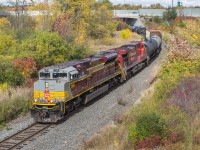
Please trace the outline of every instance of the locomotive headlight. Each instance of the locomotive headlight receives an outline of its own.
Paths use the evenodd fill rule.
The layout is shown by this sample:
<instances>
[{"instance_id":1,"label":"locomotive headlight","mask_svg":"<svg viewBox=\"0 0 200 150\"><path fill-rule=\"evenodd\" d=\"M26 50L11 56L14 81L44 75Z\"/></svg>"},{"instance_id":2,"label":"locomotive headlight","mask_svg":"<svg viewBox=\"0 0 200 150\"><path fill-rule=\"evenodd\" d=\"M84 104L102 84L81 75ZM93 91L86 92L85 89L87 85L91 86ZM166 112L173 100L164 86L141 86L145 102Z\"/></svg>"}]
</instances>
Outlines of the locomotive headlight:
<instances>
[{"instance_id":1,"label":"locomotive headlight","mask_svg":"<svg viewBox=\"0 0 200 150\"><path fill-rule=\"evenodd\" d=\"M38 99L33 100L36 102L38 102Z\"/></svg>"},{"instance_id":2,"label":"locomotive headlight","mask_svg":"<svg viewBox=\"0 0 200 150\"><path fill-rule=\"evenodd\" d=\"M51 100L50 103L53 103L55 101Z\"/></svg>"},{"instance_id":3,"label":"locomotive headlight","mask_svg":"<svg viewBox=\"0 0 200 150\"><path fill-rule=\"evenodd\" d=\"M49 83L47 82L45 82L45 88L49 88Z\"/></svg>"}]
</instances>

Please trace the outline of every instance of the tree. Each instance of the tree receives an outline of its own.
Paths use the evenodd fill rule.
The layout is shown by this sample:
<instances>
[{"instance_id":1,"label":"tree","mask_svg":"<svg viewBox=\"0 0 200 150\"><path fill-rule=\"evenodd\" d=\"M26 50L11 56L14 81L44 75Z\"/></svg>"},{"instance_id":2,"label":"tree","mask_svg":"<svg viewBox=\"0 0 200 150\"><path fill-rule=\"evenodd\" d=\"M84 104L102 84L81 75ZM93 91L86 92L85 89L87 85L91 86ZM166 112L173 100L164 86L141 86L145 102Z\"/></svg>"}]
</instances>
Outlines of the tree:
<instances>
[{"instance_id":1,"label":"tree","mask_svg":"<svg viewBox=\"0 0 200 150\"><path fill-rule=\"evenodd\" d=\"M53 27L53 31L57 32L63 39L68 40L72 37L73 29L72 24L70 19L70 15L66 13L62 13L58 16L57 16L55 20L52 29Z\"/></svg>"},{"instance_id":2,"label":"tree","mask_svg":"<svg viewBox=\"0 0 200 150\"><path fill-rule=\"evenodd\" d=\"M0 54L0 84L5 83L7 83L11 85L22 85L24 82L22 75L19 70L12 65L12 61L9 57L1 56Z\"/></svg>"},{"instance_id":3,"label":"tree","mask_svg":"<svg viewBox=\"0 0 200 150\"><path fill-rule=\"evenodd\" d=\"M171 8L173 9L168 9L167 12L164 12L164 18L168 20L175 20L176 16L177 18L177 13L175 8Z\"/></svg>"},{"instance_id":4,"label":"tree","mask_svg":"<svg viewBox=\"0 0 200 150\"><path fill-rule=\"evenodd\" d=\"M21 72L23 77L25 81L32 76L30 75L34 73L37 71L36 67L36 63L33 58L28 58L24 60L20 59L15 59L13 62L14 66Z\"/></svg>"},{"instance_id":5,"label":"tree","mask_svg":"<svg viewBox=\"0 0 200 150\"><path fill-rule=\"evenodd\" d=\"M86 39L87 33L86 29L90 22L88 20L92 15L91 7L94 3L94 0L79 0L75 1L73 0L69 0L67 13L69 13L70 14L72 23L73 23L74 33L76 35L75 38L75 42L78 44L82 44L84 43Z\"/></svg>"},{"instance_id":6,"label":"tree","mask_svg":"<svg viewBox=\"0 0 200 150\"><path fill-rule=\"evenodd\" d=\"M7 33L0 32L0 55L8 56L12 56L16 53L17 45L17 41L10 35L5 34Z\"/></svg>"},{"instance_id":7,"label":"tree","mask_svg":"<svg viewBox=\"0 0 200 150\"><path fill-rule=\"evenodd\" d=\"M108 37L113 35L114 31L116 31L116 27L117 27L116 23L112 18L112 11L107 8L110 6L102 4L97 6L96 6L95 10L92 15L92 17L90 17L88 21L90 22L89 26L87 28L87 34L93 38L95 39L100 38Z\"/></svg>"},{"instance_id":8,"label":"tree","mask_svg":"<svg viewBox=\"0 0 200 150\"><path fill-rule=\"evenodd\" d=\"M153 9L164 9L166 8L159 3L157 3L155 4L150 5L150 8Z\"/></svg>"}]
</instances>

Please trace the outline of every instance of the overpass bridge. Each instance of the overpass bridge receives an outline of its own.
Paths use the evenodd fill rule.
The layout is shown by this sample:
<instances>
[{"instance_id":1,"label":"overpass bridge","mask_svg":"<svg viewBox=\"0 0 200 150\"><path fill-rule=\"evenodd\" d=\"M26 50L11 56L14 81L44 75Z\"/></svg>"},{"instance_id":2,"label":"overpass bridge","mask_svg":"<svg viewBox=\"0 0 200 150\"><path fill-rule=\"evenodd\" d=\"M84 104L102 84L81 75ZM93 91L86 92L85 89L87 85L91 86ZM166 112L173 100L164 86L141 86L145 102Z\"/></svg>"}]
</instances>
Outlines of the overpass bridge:
<instances>
[{"instance_id":1,"label":"overpass bridge","mask_svg":"<svg viewBox=\"0 0 200 150\"><path fill-rule=\"evenodd\" d=\"M143 26L142 21L141 23L140 17L150 18L155 17L163 18L164 17L163 13L167 11L167 9L140 9L136 10L113 10L113 18L119 19L123 19L123 21L128 22L126 23L132 26ZM177 15L188 17L200 17L200 8L186 8L178 10L177 11Z\"/></svg>"},{"instance_id":2,"label":"overpass bridge","mask_svg":"<svg viewBox=\"0 0 200 150\"><path fill-rule=\"evenodd\" d=\"M122 20L131 26L144 26L140 19L139 13L138 10L113 10L113 18L117 19L121 19Z\"/></svg>"}]
</instances>

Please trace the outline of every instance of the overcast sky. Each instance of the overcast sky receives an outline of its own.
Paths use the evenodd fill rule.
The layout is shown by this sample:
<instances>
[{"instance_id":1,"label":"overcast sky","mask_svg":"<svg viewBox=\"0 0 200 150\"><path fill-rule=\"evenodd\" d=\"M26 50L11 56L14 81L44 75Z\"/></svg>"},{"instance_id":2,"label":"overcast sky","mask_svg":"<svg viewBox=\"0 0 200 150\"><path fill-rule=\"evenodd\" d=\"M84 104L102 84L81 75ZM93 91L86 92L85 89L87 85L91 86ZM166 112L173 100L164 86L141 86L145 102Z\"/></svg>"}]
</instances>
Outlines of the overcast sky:
<instances>
[{"instance_id":1,"label":"overcast sky","mask_svg":"<svg viewBox=\"0 0 200 150\"><path fill-rule=\"evenodd\" d=\"M152 4L159 3L164 6L168 6L171 5L172 1L173 0L109 0L114 4L124 4L124 2L127 4L143 5L146 6ZM196 5L200 6L200 0L180 0L183 4L183 6L198 6ZM9 0L0 0L0 3L4 3L8 1ZM177 4L177 1L179 0L174 0L174 6L178 5ZM43 0L34 0L37 1L45 1ZM11 0L14 1L16 0Z\"/></svg>"}]
</instances>

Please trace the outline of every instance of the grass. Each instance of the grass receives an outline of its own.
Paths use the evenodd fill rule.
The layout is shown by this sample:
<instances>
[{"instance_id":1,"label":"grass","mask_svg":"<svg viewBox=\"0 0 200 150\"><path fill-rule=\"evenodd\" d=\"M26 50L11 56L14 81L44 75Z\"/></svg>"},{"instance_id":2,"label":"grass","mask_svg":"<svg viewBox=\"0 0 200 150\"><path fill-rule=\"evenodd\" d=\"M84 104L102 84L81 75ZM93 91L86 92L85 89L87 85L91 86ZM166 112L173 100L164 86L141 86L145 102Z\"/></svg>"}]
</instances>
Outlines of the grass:
<instances>
[{"instance_id":1,"label":"grass","mask_svg":"<svg viewBox=\"0 0 200 150\"><path fill-rule=\"evenodd\" d=\"M135 33L132 33L131 38L126 39L122 39L120 36L121 31L117 31L114 36L115 37L110 38L106 38L101 40L92 40L88 41L88 45L90 49L94 52L97 52L110 49L114 48L119 47L130 42L134 40L136 40L140 41L142 37L139 35Z\"/></svg>"},{"instance_id":2,"label":"grass","mask_svg":"<svg viewBox=\"0 0 200 150\"><path fill-rule=\"evenodd\" d=\"M29 109L29 101L32 97L33 89L31 88L24 87L20 87L14 88L8 87L5 89L4 87L4 90L0 90L0 96L1 94L0 101L0 128L3 128L5 124L6 123L11 120L17 117L22 114L25 114Z\"/></svg>"}]
</instances>

